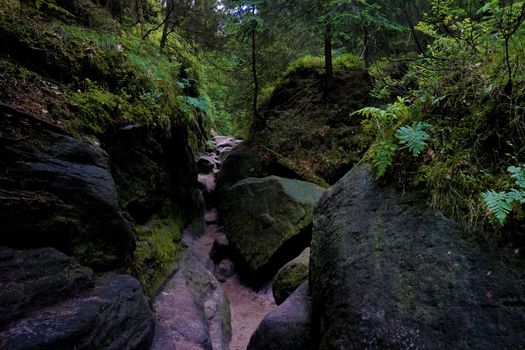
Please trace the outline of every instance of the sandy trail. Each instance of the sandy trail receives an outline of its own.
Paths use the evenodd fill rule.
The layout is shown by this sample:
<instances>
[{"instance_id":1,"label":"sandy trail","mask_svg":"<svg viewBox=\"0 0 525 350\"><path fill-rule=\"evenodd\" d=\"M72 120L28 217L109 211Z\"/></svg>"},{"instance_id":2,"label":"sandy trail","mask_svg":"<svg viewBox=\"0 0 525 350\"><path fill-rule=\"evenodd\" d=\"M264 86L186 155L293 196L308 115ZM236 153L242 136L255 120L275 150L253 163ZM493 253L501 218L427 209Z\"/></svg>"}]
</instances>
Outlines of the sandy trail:
<instances>
[{"instance_id":1,"label":"sandy trail","mask_svg":"<svg viewBox=\"0 0 525 350\"><path fill-rule=\"evenodd\" d=\"M277 306L276 305L270 287L263 288L258 292L244 285L240 280L236 273L222 284L225 292L228 297L230 304L232 332L232 339L230 345L230 350L246 350L251 336L267 313ZM222 234L222 228L217 224L218 220L217 210L213 208L206 213L206 226L204 234L199 240L198 244L204 253L210 255L213 247L213 243L218 236Z\"/></svg>"},{"instance_id":2,"label":"sandy trail","mask_svg":"<svg viewBox=\"0 0 525 350\"><path fill-rule=\"evenodd\" d=\"M223 283L223 287L228 297L230 302L232 326L233 333L230 345L230 350L246 350L251 336L258 326L266 314L276 307L273 297L269 288L265 291L257 292L243 285L239 280L238 276L236 274Z\"/></svg>"}]
</instances>

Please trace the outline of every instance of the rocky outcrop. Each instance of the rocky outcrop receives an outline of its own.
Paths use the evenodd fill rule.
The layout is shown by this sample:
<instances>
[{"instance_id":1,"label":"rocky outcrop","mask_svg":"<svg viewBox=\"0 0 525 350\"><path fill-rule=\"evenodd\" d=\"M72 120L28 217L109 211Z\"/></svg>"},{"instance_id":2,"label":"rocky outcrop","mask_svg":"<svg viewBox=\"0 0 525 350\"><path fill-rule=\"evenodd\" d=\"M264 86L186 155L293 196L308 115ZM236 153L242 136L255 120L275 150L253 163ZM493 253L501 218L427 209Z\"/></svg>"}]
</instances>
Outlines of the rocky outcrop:
<instances>
[{"instance_id":1,"label":"rocky outcrop","mask_svg":"<svg viewBox=\"0 0 525 350\"><path fill-rule=\"evenodd\" d=\"M235 183L249 177L260 177L262 173L261 165L255 154L244 148L239 148L231 151L222 163L220 172L218 173L217 180L217 184L216 188L219 196L223 196Z\"/></svg>"},{"instance_id":2,"label":"rocky outcrop","mask_svg":"<svg viewBox=\"0 0 525 350\"><path fill-rule=\"evenodd\" d=\"M221 203L221 209L225 226L225 231L230 243L245 263L248 270L256 275L274 272L292 258L297 255L310 243L310 226L314 207L325 190L315 184L272 176L260 179L250 178L239 182L229 189Z\"/></svg>"},{"instance_id":3,"label":"rocky outcrop","mask_svg":"<svg viewBox=\"0 0 525 350\"><path fill-rule=\"evenodd\" d=\"M206 349L223 350L228 350L231 334L229 301L225 295L221 285L212 272L214 267L209 257L205 255L196 246L196 242L191 232L187 231L184 237L186 248L179 261L177 271L156 298L154 304L156 324L152 350L189 349L202 350Z\"/></svg>"},{"instance_id":4,"label":"rocky outcrop","mask_svg":"<svg viewBox=\"0 0 525 350\"><path fill-rule=\"evenodd\" d=\"M461 226L422 206L420 199L402 195L391 187L381 187L372 181L369 168L365 166L353 169L323 196L314 219L310 269L314 331L313 339L319 339L319 349L517 349L525 345L525 303L523 271L517 268L504 252L486 252L477 245L463 239Z\"/></svg>"},{"instance_id":5,"label":"rocky outcrop","mask_svg":"<svg viewBox=\"0 0 525 350\"><path fill-rule=\"evenodd\" d=\"M216 186L218 197L223 197L230 187L240 181L250 177L265 177L273 175L286 178L306 181L310 181L302 176L286 162L282 159L263 148L246 146L243 146L235 148L229 152L221 154L221 158L224 158L219 172L217 178L217 186Z\"/></svg>"},{"instance_id":6,"label":"rocky outcrop","mask_svg":"<svg viewBox=\"0 0 525 350\"><path fill-rule=\"evenodd\" d=\"M268 314L263 320L251 338L248 346L248 350L304 350L313 349L310 330L311 322L311 301L309 291L308 283L303 283L286 301Z\"/></svg>"},{"instance_id":7,"label":"rocky outcrop","mask_svg":"<svg viewBox=\"0 0 525 350\"><path fill-rule=\"evenodd\" d=\"M335 74L333 88L328 95L325 91L322 70L305 68L291 73L285 76L260 107L260 116L265 122L262 128L253 127L247 141L254 148L264 149L263 154L277 157L280 163L292 169L304 179L321 185L334 183L339 179L360 160L373 140L364 132L361 124L362 118L356 115L348 115L364 107L376 104L369 94L374 83L366 70L340 70Z\"/></svg>"},{"instance_id":8,"label":"rocky outcrop","mask_svg":"<svg viewBox=\"0 0 525 350\"><path fill-rule=\"evenodd\" d=\"M102 139L102 145L111 157L111 169L123 207L138 224L144 224L154 216L170 205L183 216L190 219L203 214L198 197L197 171L192 152L188 145L188 133L175 127L168 132L159 127L149 127L138 125L130 125L108 131Z\"/></svg>"},{"instance_id":9,"label":"rocky outcrop","mask_svg":"<svg viewBox=\"0 0 525 350\"><path fill-rule=\"evenodd\" d=\"M51 248L45 248L21 251L8 248L0 247L0 327L16 320L33 310L47 306L57 302L61 298L66 298L93 286L93 273L91 269L82 266L73 258L67 256Z\"/></svg>"},{"instance_id":10,"label":"rocky outcrop","mask_svg":"<svg viewBox=\"0 0 525 350\"><path fill-rule=\"evenodd\" d=\"M132 349L145 348L149 344L153 329L153 320L151 311L138 281L130 276L110 273L94 278L92 271L79 265L76 261L51 248L17 251L5 248L0 248L0 304L2 312L2 327L0 331L0 348L7 349Z\"/></svg>"},{"instance_id":11,"label":"rocky outcrop","mask_svg":"<svg viewBox=\"0 0 525 350\"><path fill-rule=\"evenodd\" d=\"M272 283L272 290L275 301L278 305L282 303L303 283L308 280L309 270L310 248L306 248L300 255L282 267L275 276Z\"/></svg>"},{"instance_id":12,"label":"rocky outcrop","mask_svg":"<svg viewBox=\"0 0 525 350\"><path fill-rule=\"evenodd\" d=\"M107 153L99 148L72 138L58 128L41 121L33 116L1 104L0 110L0 192L2 199L0 203L0 221L2 225L0 244L21 248L31 248L51 246L78 258L82 264L99 269L105 269L122 266L129 257L135 246L134 236L128 223L124 218L120 209L113 179L109 170L109 161Z\"/></svg>"}]
</instances>

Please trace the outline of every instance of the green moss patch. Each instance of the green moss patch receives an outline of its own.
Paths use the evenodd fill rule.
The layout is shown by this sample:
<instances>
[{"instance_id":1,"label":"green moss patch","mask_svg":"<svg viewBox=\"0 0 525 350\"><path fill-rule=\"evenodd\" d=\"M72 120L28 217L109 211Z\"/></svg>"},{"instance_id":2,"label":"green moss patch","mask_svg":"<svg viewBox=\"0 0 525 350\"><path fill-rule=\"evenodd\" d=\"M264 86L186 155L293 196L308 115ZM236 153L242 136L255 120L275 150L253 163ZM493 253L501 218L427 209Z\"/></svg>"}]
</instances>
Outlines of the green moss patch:
<instances>
[{"instance_id":1,"label":"green moss patch","mask_svg":"<svg viewBox=\"0 0 525 350\"><path fill-rule=\"evenodd\" d=\"M133 259L132 266L134 274L140 281L147 295L153 296L159 287L174 268L181 248L181 240L183 219L174 214L164 219L157 218L150 223L147 228L137 226L136 230L139 234L136 249L133 255Z\"/></svg>"}]
</instances>

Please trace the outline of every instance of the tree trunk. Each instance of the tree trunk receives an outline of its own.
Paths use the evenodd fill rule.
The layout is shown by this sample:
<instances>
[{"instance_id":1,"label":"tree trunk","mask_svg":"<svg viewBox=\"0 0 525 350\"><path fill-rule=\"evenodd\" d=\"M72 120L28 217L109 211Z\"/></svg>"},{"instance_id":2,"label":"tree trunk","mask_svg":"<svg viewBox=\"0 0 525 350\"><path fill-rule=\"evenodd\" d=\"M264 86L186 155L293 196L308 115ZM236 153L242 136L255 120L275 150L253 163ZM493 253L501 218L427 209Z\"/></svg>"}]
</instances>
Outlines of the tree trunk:
<instances>
[{"instance_id":1,"label":"tree trunk","mask_svg":"<svg viewBox=\"0 0 525 350\"><path fill-rule=\"evenodd\" d=\"M325 63L325 89L324 94L325 98L328 96L333 86L334 77L333 72L332 44L332 31L331 24L328 18L325 25L324 45Z\"/></svg>"},{"instance_id":2,"label":"tree trunk","mask_svg":"<svg viewBox=\"0 0 525 350\"><path fill-rule=\"evenodd\" d=\"M164 23L163 30L160 42L160 49L162 50L165 48L167 40L168 35L170 34L174 27L173 18L175 6L175 0L166 0L165 18Z\"/></svg>"},{"instance_id":3,"label":"tree trunk","mask_svg":"<svg viewBox=\"0 0 525 350\"><path fill-rule=\"evenodd\" d=\"M257 68L257 55L256 36L257 22L258 21L254 20L253 25L251 36L252 42L252 63L251 61L252 69L252 73L254 85L253 96L252 108L254 119L259 124L261 121L259 117L257 105L258 105L259 83L258 79Z\"/></svg>"}]
</instances>

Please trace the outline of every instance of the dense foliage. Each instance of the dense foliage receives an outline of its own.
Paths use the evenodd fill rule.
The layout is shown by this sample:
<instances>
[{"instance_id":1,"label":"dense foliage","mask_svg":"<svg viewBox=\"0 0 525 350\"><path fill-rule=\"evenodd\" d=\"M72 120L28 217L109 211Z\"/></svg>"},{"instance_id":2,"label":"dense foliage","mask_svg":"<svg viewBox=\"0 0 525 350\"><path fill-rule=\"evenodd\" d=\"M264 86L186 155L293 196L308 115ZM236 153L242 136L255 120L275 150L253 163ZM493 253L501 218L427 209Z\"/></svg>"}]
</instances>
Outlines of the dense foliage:
<instances>
[{"instance_id":1,"label":"dense foliage","mask_svg":"<svg viewBox=\"0 0 525 350\"><path fill-rule=\"evenodd\" d=\"M104 132L109 122L169 125L174 121L188 123L195 148L204 146L200 140L211 126L220 132L245 136L267 129L269 109L280 87L290 85L290 77L301 77L301 72L316 72L321 79L312 81L323 85L322 114L339 115L345 97L335 91L348 70L367 70L375 81L371 96L379 103L347 118L364 118L365 141L372 138L367 155L374 165L377 178L393 179L426 195L430 204L465 222L473 231L500 232L499 237L516 238L523 225L521 186L514 181L525 160L525 63L525 2L518 0L387 0L264 0L210 0L188 1L170 0L96 1L105 11L89 10L90 0L8 0L2 7L2 25L37 49L41 45L55 47L56 57L45 57L36 73L11 65L8 52L1 57L4 71L14 71L23 82L37 79L52 67L70 67L61 72L67 83L58 100L43 107L53 119L60 108L75 116L64 119L72 131L97 135ZM54 18L56 22L36 21L35 28L48 34L42 42L33 41L34 33L23 23L29 19L26 11L38 11L41 18ZM312 101L304 101L302 107L296 104L295 111L311 105ZM347 150L344 146L335 158L337 163Z\"/></svg>"}]
</instances>

